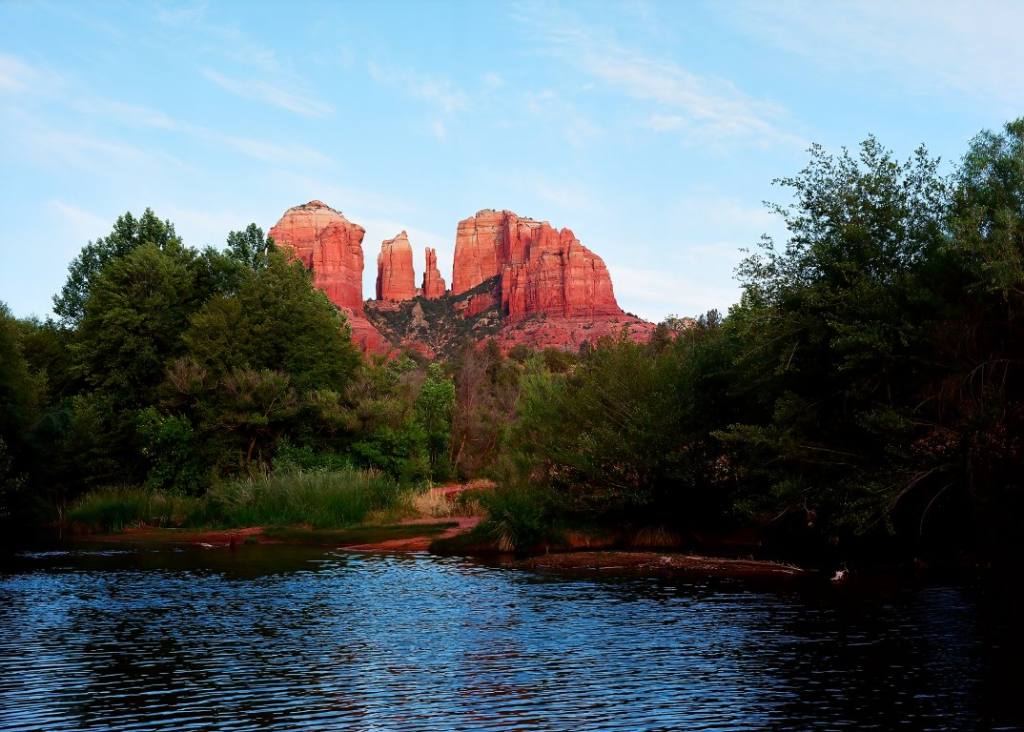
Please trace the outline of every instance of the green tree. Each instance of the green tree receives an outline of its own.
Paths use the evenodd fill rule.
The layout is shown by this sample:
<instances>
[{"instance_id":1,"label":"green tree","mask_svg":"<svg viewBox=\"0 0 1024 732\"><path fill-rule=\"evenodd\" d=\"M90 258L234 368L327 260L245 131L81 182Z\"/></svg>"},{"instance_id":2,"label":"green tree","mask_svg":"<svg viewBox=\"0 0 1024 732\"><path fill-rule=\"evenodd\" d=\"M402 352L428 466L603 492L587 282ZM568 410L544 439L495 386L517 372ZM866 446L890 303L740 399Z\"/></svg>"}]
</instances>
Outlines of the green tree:
<instances>
[{"instance_id":1,"label":"green tree","mask_svg":"<svg viewBox=\"0 0 1024 732\"><path fill-rule=\"evenodd\" d=\"M928 404L929 427L917 450L922 472L928 471L923 490L918 489L921 519L916 523L920 534L930 527L970 536L993 556L1024 547L1019 528L1024 511L1024 491L1019 480L1024 463L1024 387L1018 367L1024 362L1024 118L1007 123L1001 132L984 131L973 139L954 178L954 192L949 214L954 240L949 255L957 258L959 278L948 280L946 297L956 308L935 338L935 358L945 367L921 398Z\"/></svg>"},{"instance_id":2,"label":"green tree","mask_svg":"<svg viewBox=\"0 0 1024 732\"><path fill-rule=\"evenodd\" d=\"M110 234L88 243L69 266L68 278L59 295L54 297L54 310L65 326L76 326L85 314L85 308L95 281L105 267L114 260L123 257L144 244L150 244L158 249L181 248L182 243L170 221L162 221L148 208L138 220L129 212L118 218Z\"/></svg>"},{"instance_id":3,"label":"green tree","mask_svg":"<svg viewBox=\"0 0 1024 732\"><path fill-rule=\"evenodd\" d=\"M24 511L27 497L25 491L30 472L35 466L39 456L33 450L34 437L44 394L45 380L30 371L28 361L24 358L21 326L4 303L0 303L0 526L4 526L18 518Z\"/></svg>"},{"instance_id":4,"label":"green tree","mask_svg":"<svg viewBox=\"0 0 1024 732\"><path fill-rule=\"evenodd\" d=\"M23 351L23 334L21 325L11 314L6 304L0 302L0 437L16 455L25 448L27 432L33 427L39 409L43 386L39 378L31 372Z\"/></svg>"},{"instance_id":5,"label":"green tree","mask_svg":"<svg viewBox=\"0 0 1024 732\"><path fill-rule=\"evenodd\" d=\"M191 357L217 377L225 376L234 369L279 370L288 374L298 389L329 389L340 392L345 389L360 361L360 356L350 337L350 332L343 314L318 290L312 287L308 273L299 264L289 262L283 253L272 253L266 266L245 281L236 294L212 297L193 317L184 339Z\"/></svg>"},{"instance_id":6,"label":"green tree","mask_svg":"<svg viewBox=\"0 0 1024 732\"><path fill-rule=\"evenodd\" d=\"M106 392L126 408L137 408L152 403L156 386L162 382L169 362L183 354L184 346L182 339L189 317L198 305L194 284L191 253L180 249L164 251L151 244L145 244L109 264L94 281L83 313L75 342L72 347L77 368L89 387Z\"/></svg>"},{"instance_id":7,"label":"green tree","mask_svg":"<svg viewBox=\"0 0 1024 732\"><path fill-rule=\"evenodd\" d=\"M277 250L272 238L264 235L263 230L254 223L250 223L246 230L229 232L227 239L227 254L233 259L253 271L259 271L267 268L270 264L270 255Z\"/></svg>"},{"instance_id":8,"label":"green tree","mask_svg":"<svg viewBox=\"0 0 1024 732\"><path fill-rule=\"evenodd\" d=\"M776 181L794 192L793 204L775 207L790 232L782 250L766 239L763 251L746 259L738 270L745 290L742 302L730 313L728 326L742 343L734 388L749 401L749 414L718 435L734 449L732 458L756 503L767 511L793 510L815 516L827 531L849 536L886 526L893 505L916 474L909 456L922 429L914 413L922 388L934 376L933 337L947 314L942 292L947 265L948 236L945 224L948 196L946 183L937 173L937 162L922 148L903 163L870 137L855 156L846 150L834 157L817 145L811 149L811 162L798 175Z\"/></svg>"},{"instance_id":9,"label":"green tree","mask_svg":"<svg viewBox=\"0 0 1024 732\"><path fill-rule=\"evenodd\" d=\"M617 521L653 522L680 527L720 524L728 514L730 496L729 474L717 463L723 449L710 433L717 426L724 426L736 412L728 400L726 371L732 354L718 329L696 325L669 343L637 344L624 339L600 341L570 373L552 373L536 359L523 377L516 424L511 428L511 443L523 480L551 485L566 510Z\"/></svg>"},{"instance_id":10,"label":"green tree","mask_svg":"<svg viewBox=\"0 0 1024 732\"><path fill-rule=\"evenodd\" d=\"M453 411L455 403L455 387L453 381L445 375L440 364L434 363L429 365L426 378L421 386L415 404L416 421L423 430L426 453L430 466L431 478L442 479L449 477L451 469L450 450Z\"/></svg>"}]
</instances>

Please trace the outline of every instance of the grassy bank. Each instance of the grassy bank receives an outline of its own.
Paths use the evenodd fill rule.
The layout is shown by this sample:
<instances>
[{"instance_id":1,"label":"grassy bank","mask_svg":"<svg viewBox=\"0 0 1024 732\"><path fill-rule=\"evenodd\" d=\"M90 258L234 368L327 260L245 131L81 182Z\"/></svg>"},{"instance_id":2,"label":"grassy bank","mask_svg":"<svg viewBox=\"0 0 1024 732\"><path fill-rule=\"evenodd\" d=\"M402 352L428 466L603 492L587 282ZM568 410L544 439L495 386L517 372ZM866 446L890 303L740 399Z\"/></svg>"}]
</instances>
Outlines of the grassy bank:
<instances>
[{"instance_id":1,"label":"grassy bank","mask_svg":"<svg viewBox=\"0 0 1024 732\"><path fill-rule=\"evenodd\" d=\"M151 491L135 487L114 487L97 490L84 496L68 513L69 522L90 531L119 532L128 526L141 525L160 527L208 527L229 528L251 526L282 526L305 525L320 529L344 527L368 521L381 522L393 521L409 513L417 491L402 488L395 480L380 472L345 468L331 471L287 471L231 481L214 486L202 497L189 497Z\"/></svg>"}]
</instances>

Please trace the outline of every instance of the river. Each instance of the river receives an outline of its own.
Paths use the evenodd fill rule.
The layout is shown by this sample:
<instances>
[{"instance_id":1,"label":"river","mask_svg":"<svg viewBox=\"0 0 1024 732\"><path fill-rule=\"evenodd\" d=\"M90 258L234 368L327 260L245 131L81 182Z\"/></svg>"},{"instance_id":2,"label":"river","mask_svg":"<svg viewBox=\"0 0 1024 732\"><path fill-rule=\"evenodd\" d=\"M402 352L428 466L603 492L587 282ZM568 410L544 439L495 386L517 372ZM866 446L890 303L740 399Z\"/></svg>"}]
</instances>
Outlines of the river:
<instances>
[{"instance_id":1,"label":"river","mask_svg":"<svg viewBox=\"0 0 1024 732\"><path fill-rule=\"evenodd\" d=\"M0 569L0 730L337 730L930 729L1018 729L1022 680L1016 602L977 585L937 585L856 591L828 586L763 588L736 581L689 581L545 576L471 561L425 555L365 554L275 546L224 550L152 548L88 548L22 552Z\"/></svg>"}]
</instances>

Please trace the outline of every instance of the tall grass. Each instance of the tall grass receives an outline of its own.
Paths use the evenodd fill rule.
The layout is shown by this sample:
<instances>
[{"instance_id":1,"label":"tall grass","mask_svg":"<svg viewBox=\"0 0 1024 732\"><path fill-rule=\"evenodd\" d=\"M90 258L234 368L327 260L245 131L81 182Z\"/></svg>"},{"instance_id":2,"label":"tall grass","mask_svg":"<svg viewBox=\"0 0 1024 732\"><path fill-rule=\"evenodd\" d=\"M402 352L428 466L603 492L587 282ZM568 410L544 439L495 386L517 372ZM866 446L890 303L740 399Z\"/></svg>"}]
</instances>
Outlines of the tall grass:
<instances>
[{"instance_id":1,"label":"tall grass","mask_svg":"<svg viewBox=\"0 0 1024 732\"><path fill-rule=\"evenodd\" d=\"M125 487L100 489L85 496L67 513L70 522L94 530L118 532L131 525L210 527L274 526L308 525L317 528L337 528L362 522L372 514L376 520L405 509L408 499L394 479L377 471L342 468L328 471L290 470L227 482L211 487L206 496L195 498Z\"/></svg>"},{"instance_id":2,"label":"tall grass","mask_svg":"<svg viewBox=\"0 0 1024 732\"><path fill-rule=\"evenodd\" d=\"M70 523L83 525L93 530L120 532L127 526L143 524L162 527L189 524L201 519L206 510L202 499L168 494L131 487L108 487L93 492L83 497L67 514Z\"/></svg>"},{"instance_id":3,"label":"tall grass","mask_svg":"<svg viewBox=\"0 0 1024 732\"><path fill-rule=\"evenodd\" d=\"M211 488L206 498L208 520L214 524L228 526L285 525L307 524L315 528L333 528L361 522L372 512L384 511L400 503L402 491L394 479L382 472L343 468L330 471L287 471L234 481Z\"/></svg>"}]
</instances>

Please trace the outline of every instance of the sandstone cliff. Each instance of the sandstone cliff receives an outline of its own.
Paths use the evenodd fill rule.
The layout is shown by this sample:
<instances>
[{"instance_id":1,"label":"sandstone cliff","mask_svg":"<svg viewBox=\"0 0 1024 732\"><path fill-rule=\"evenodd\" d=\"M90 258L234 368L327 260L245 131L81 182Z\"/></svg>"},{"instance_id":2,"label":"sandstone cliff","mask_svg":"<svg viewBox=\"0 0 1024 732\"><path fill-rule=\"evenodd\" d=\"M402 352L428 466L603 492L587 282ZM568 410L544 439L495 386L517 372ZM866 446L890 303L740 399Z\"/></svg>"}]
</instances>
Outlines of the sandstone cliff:
<instances>
[{"instance_id":1,"label":"sandstone cliff","mask_svg":"<svg viewBox=\"0 0 1024 732\"><path fill-rule=\"evenodd\" d=\"M429 299L436 299L445 295L446 291L446 284L439 271L437 265L436 251L432 248L427 247L425 251L425 266L422 283L422 297Z\"/></svg>"},{"instance_id":2,"label":"sandstone cliff","mask_svg":"<svg viewBox=\"0 0 1024 732\"><path fill-rule=\"evenodd\" d=\"M269 232L277 244L291 249L295 257L312 271L315 286L324 291L330 300L340 307L361 313L363 309L362 286L363 259L362 242L365 231L363 227L348 221L340 212L317 200L287 210Z\"/></svg>"},{"instance_id":3,"label":"sandstone cliff","mask_svg":"<svg viewBox=\"0 0 1024 732\"><path fill-rule=\"evenodd\" d=\"M319 200L289 209L269 233L312 270L314 283L348 315L354 338L366 352L383 353L405 346L429 356L454 354L467 340L478 343L494 337L505 352L517 345L574 349L607 336L648 340L655 326L623 312L616 302L609 273L602 259L582 244L569 229L556 230L549 223L521 217L510 211L484 210L458 224L451 291L446 293L445 282L438 271L435 251L428 248L421 290L415 288L411 246L405 232L383 243L377 262L376 301L362 302L363 229Z\"/></svg>"},{"instance_id":4,"label":"sandstone cliff","mask_svg":"<svg viewBox=\"0 0 1024 732\"><path fill-rule=\"evenodd\" d=\"M325 292L328 298L347 314L354 340L366 351L377 353L386 352L389 347L384 338L365 317L362 294L363 255L362 242L365 231L362 227L349 221L338 211L317 200L288 209L278 222L270 229L269 234L279 246L289 251L312 272L314 285Z\"/></svg>"},{"instance_id":5,"label":"sandstone cliff","mask_svg":"<svg viewBox=\"0 0 1024 732\"><path fill-rule=\"evenodd\" d=\"M548 223L520 217L511 211L484 210L459 223L456 236L452 294L458 295L497 275L501 277L500 304L504 315L512 322L539 315L569 318L616 318L625 315L616 303L609 273L602 259L585 247L569 229L556 230Z\"/></svg>"},{"instance_id":6,"label":"sandstone cliff","mask_svg":"<svg viewBox=\"0 0 1024 732\"><path fill-rule=\"evenodd\" d=\"M383 242L377 259L378 269L376 284L376 296L378 300L397 301L409 300L416 296L415 278L413 268L413 253L406 232L404 230L394 238Z\"/></svg>"}]
</instances>

